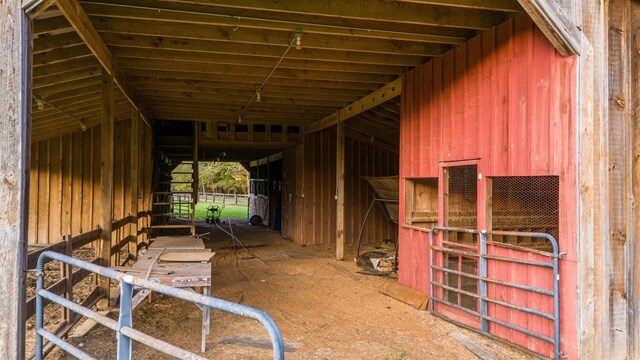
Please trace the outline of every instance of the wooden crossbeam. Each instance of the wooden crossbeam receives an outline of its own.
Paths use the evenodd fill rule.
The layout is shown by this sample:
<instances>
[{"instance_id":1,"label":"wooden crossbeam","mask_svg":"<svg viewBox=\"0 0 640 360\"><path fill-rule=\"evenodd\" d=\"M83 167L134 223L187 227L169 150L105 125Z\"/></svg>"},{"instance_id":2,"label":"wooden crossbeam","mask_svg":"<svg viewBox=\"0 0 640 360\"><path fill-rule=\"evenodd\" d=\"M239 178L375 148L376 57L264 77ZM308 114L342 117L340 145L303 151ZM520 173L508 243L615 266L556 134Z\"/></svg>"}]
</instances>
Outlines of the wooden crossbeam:
<instances>
[{"instance_id":1,"label":"wooden crossbeam","mask_svg":"<svg viewBox=\"0 0 640 360\"><path fill-rule=\"evenodd\" d=\"M123 69L171 71L185 71L208 74L219 74L264 78L269 75L270 69L266 67L257 67L242 65L230 65L196 62L178 62L170 60L158 59L137 59L131 58L119 59L119 64ZM387 84L398 76L397 75L377 74L371 74L351 72L333 72L309 70L281 69L277 69L273 74L273 78L287 79L291 78L296 79L304 78L310 80L356 82L360 83L381 84Z\"/></svg>"},{"instance_id":2,"label":"wooden crossbeam","mask_svg":"<svg viewBox=\"0 0 640 360\"><path fill-rule=\"evenodd\" d=\"M436 1L432 1L421 4L414 2L406 2L399 6L393 2L385 0L366 0L337 2L328 0L309 1L289 0L270 1L256 0L246 0L241 2L233 0L195 2L210 8L215 8L215 12L222 12L226 9L230 9L237 15L241 10L252 14L258 11L276 13L283 20L294 19L305 16L323 17L317 20L332 24L340 23L340 19L348 19L374 21L385 21L401 23L419 24L446 27L486 30L504 19L504 15L496 11L488 11L484 9L497 10L491 8L492 0L485 0L481 1L485 9L452 7L448 7L450 1L440 0L435 6ZM183 0L169 0L162 3L183 3ZM457 0L458 4L464 0ZM517 10L512 7L511 11Z\"/></svg>"},{"instance_id":3,"label":"wooden crossbeam","mask_svg":"<svg viewBox=\"0 0 640 360\"><path fill-rule=\"evenodd\" d=\"M186 39L173 36L159 38L155 36L130 34L124 37L115 33L105 32L101 34L106 43L111 46L148 49L158 49L195 52L213 54L217 56L229 54L251 56L269 57L278 59L282 55L283 47L259 43L254 43L249 46L228 41L215 41L200 39ZM300 50L288 53L285 60L299 60L324 61L332 64L338 62L352 64L365 64L403 66L418 66L425 62L428 57L411 55L388 54L373 52L363 52L340 50L331 50L315 48L304 48Z\"/></svg>"},{"instance_id":4,"label":"wooden crossbeam","mask_svg":"<svg viewBox=\"0 0 640 360\"><path fill-rule=\"evenodd\" d=\"M550 0L518 0L518 1L536 24L555 47L558 52L564 56L575 55L579 55L581 50L581 37L582 35L576 25L569 19L556 1Z\"/></svg>"},{"instance_id":5,"label":"wooden crossbeam","mask_svg":"<svg viewBox=\"0 0 640 360\"><path fill-rule=\"evenodd\" d=\"M311 133L337 124L370 109L399 95L402 93L403 77L399 77L399 78L381 88L326 117L305 126L305 133Z\"/></svg>"},{"instance_id":6,"label":"wooden crossbeam","mask_svg":"<svg viewBox=\"0 0 640 360\"><path fill-rule=\"evenodd\" d=\"M224 28L217 26L198 24L175 24L171 22L140 20L133 22L127 19L117 19L107 18L96 22L96 29L101 32L107 32L120 34L171 37L176 37L184 39L197 39L252 44L263 44L280 47L286 47L291 40L291 32L260 29L244 29L234 32L232 27ZM370 38L364 39L351 36L334 36L327 34L304 33L304 48L340 50L412 55L419 56L438 56L451 47L447 45L401 40L393 40Z\"/></svg>"},{"instance_id":7,"label":"wooden crossbeam","mask_svg":"<svg viewBox=\"0 0 640 360\"><path fill-rule=\"evenodd\" d=\"M464 42L469 36L469 30L434 27L430 28L424 27L420 29L412 28L402 32L389 30L363 29L357 28L358 24L354 24L352 28L347 27L331 26L293 19L289 21L281 20L276 22L264 19L241 16L233 17L222 14L214 14L206 12L199 12L197 7L192 11L187 12L175 10L178 6L164 3L144 1L138 2L136 7L118 6L114 4L85 3L83 5L88 15L109 18L116 18L134 20L170 21L175 24L179 23L237 27L276 30L289 32L293 29L304 28L305 33L312 33L393 40L402 40L446 44L458 44ZM518 7L518 5L510 0L504 0L510 2Z\"/></svg>"},{"instance_id":8,"label":"wooden crossbeam","mask_svg":"<svg viewBox=\"0 0 640 360\"><path fill-rule=\"evenodd\" d=\"M41 1L37 1L32 4L32 5L25 9L25 13L32 19L35 19L48 9L54 4L56 0L43 0Z\"/></svg>"},{"instance_id":9,"label":"wooden crossbeam","mask_svg":"<svg viewBox=\"0 0 640 360\"><path fill-rule=\"evenodd\" d=\"M126 78L118 68L114 62L114 57L89 18L77 0L57 0L56 4L65 17L100 63L106 72L113 77L115 83L125 95L133 107L140 112L142 119L150 126L148 118L141 107L139 97L133 88L130 87Z\"/></svg>"},{"instance_id":10,"label":"wooden crossbeam","mask_svg":"<svg viewBox=\"0 0 640 360\"><path fill-rule=\"evenodd\" d=\"M125 58L144 59L161 59L178 61L233 65L263 67L272 70L274 63L274 56L263 56L252 54L248 55L228 54L221 52L217 52L212 56L213 53L180 51L169 49L121 47L117 47L116 50L119 59ZM279 69L294 69L320 71L370 73L381 74L391 74L400 75L406 71L406 66L379 64L364 64L341 62L335 62L319 60L308 60L289 58L285 57L279 66Z\"/></svg>"}]
</instances>

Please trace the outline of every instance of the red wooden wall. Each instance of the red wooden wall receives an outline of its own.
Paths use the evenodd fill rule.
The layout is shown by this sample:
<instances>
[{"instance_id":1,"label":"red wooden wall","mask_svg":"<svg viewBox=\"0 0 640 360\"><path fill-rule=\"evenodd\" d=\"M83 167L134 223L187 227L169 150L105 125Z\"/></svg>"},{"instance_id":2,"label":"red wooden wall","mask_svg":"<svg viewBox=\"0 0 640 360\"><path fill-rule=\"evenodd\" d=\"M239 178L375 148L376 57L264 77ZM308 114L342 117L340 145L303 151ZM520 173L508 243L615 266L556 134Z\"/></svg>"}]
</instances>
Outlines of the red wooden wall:
<instances>
[{"instance_id":1,"label":"red wooden wall","mask_svg":"<svg viewBox=\"0 0 640 360\"><path fill-rule=\"evenodd\" d=\"M577 352L576 315L577 268L576 253L576 180L575 143L576 57L562 58L541 32L525 14L508 21L406 74L402 102L400 160L400 219L405 219L405 179L415 177L438 177L439 162L478 159L478 172L484 174L478 185L479 190L486 186L486 176L518 176L551 175L559 176L560 194L559 242L561 252L568 252L561 262L561 319L562 351L574 358ZM428 233L401 226L399 230L400 247L399 256L400 270L399 283L429 293L429 272ZM505 268L508 278L514 281L523 275L510 268ZM485 218L479 213L478 224L484 224ZM479 192L479 204L485 200Z\"/></svg>"}]
</instances>

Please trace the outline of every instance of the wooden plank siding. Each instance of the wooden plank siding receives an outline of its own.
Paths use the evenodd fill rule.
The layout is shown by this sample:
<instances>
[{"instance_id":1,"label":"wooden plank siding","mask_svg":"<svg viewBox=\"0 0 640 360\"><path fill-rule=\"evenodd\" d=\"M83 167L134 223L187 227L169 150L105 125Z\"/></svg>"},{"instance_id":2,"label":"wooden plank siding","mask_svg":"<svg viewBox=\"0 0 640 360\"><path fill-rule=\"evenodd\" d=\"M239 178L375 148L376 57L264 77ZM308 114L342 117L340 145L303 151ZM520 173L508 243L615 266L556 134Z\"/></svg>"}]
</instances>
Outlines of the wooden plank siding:
<instances>
[{"instance_id":1,"label":"wooden plank siding","mask_svg":"<svg viewBox=\"0 0 640 360\"><path fill-rule=\"evenodd\" d=\"M486 198L487 176L558 176L560 185L559 249L567 254L561 262L561 318L562 351L572 357L577 354L576 311L577 270L576 245L576 160L575 155L576 57L562 57L526 15L519 15L404 75L405 85L402 98L400 132L400 219L405 219L405 180L413 178L438 178L441 162L478 160L478 203L483 205ZM399 282L425 293L429 292L429 241L427 232L400 225ZM493 333L527 347L540 345L495 326ZM487 228L485 209L478 212L477 228ZM516 272L508 276L513 281L518 275L518 269L506 267L495 271ZM529 321L529 328L535 328L535 322ZM551 275L545 274L547 282ZM525 281L529 275L523 273Z\"/></svg>"},{"instance_id":2,"label":"wooden plank siding","mask_svg":"<svg viewBox=\"0 0 640 360\"><path fill-rule=\"evenodd\" d=\"M97 228L100 224L99 217L101 204L100 197L100 126L93 128L32 143L31 175L28 239L30 244L49 244L58 242L64 234L82 234ZM114 193L115 203L112 219L121 219L131 215L131 197L134 192L130 191L131 165L130 158L131 134L130 130L131 122L128 120L115 123L116 145L120 150L115 152L114 163L117 164L114 179L115 189ZM139 199L138 212L146 212L150 210L151 186L150 170L152 166L151 149L151 129L140 121L138 145L140 149L139 168L142 169L138 187L143 199ZM113 231L113 243L118 243L130 235L127 227ZM138 229L145 229L148 225L148 218L143 217L138 220Z\"/></svg>"},{"instance_id":3,"label":"wooden plank siding","mask_svg":"<svg viewBox=\"0 0 640 360\"><path fill-rule=\"evenodd\" d=\"M283 157L283 219L282 234L299 244L310 245L320 245L336 243L336 133L331 128L305 135L304 143L284 152ZM398 171L398 155L370 144L365 144L352 139L347 136L345 143L344 240L346 244L356 244L361 224L368 207L375 195L363 176L385 176L396 175ZM379 243L385 239L392 239L395 228L386 219L380 209L376 206L369 217L363 236L363 243Z\"/></svg>"}]
</instances>

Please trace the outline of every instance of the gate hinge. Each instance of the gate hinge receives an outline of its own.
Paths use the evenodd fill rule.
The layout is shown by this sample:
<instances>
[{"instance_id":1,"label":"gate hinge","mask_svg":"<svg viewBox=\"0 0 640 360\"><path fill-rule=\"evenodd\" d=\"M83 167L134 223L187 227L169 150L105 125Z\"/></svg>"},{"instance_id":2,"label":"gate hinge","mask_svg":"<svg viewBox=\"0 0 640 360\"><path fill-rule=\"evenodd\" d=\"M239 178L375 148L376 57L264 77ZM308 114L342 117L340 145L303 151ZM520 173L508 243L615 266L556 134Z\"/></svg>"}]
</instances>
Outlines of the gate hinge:
<instances>
[{"instance_id":1,"label":"gate hinge","mask_svg":"<svg viewBox=\"0 0 640 360\"><path fill-rule=\"evenodd\" d=\"M44 272L38 272L38 270L36 269L26 269L23 271L27 273L32 273L34 276L38 277L42 277L44 276Z\"/></svg>"}]
</instances>

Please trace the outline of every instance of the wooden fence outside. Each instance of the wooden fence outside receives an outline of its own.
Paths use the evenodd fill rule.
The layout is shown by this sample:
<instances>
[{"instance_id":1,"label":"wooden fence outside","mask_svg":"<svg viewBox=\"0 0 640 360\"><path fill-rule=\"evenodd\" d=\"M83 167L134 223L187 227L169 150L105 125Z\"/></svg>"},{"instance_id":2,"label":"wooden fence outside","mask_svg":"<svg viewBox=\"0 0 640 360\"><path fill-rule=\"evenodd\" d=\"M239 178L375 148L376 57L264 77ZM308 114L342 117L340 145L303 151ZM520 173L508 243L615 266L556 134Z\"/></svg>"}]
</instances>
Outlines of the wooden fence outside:
<instances>
[{"instance_id":1,"label":"wooden fence outside","mask_svg":"<svg viewBox=\"0 0 640 360\"><path fill-rule=\"evenodd\" d=\"M245 194L232 194L216 193L198 192L198 198L199 202L212 203L218 204L233 205L239 205L244 206L248 205L249 195Z\"/></svg>"}]
</instances>

